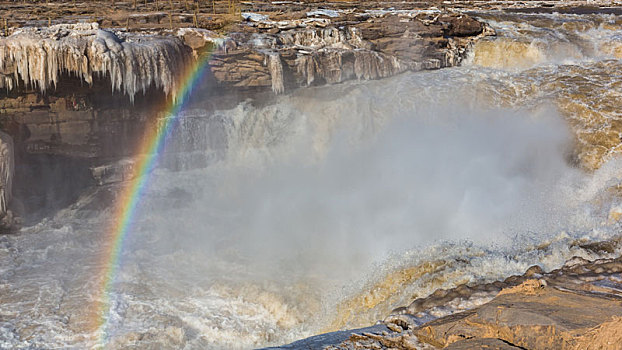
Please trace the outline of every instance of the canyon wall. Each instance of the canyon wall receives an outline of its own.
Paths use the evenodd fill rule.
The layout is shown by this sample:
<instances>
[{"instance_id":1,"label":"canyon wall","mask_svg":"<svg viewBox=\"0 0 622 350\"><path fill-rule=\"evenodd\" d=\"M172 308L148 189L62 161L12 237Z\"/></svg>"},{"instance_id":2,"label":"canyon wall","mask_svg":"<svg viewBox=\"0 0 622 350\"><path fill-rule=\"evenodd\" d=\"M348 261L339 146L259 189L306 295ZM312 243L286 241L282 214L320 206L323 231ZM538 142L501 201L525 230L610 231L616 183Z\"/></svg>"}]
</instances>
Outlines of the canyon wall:
<instances>
[{"instance_id":1,"label":"canyon wall","mask_svg":"<svg viewBox=\"0 0 622 350\"><path fill-rule=\"evenodd\" d=\"M273 20L268 15L242 14L244 20L234 25L226 35L195 28L184 28L166 33L132 33L121 30L104 30L96 23L62 24L39 28L11 28L0 39L0 129L12 139L18 171L35 154L87 159L89 166L113 164L119 159L131 156L146 133L154 128L166 114L165 107L175 101L187 75L198 62L208 62L209 68L195 88L194 97L189 102L204 110L223 108L223 103L232 105L247 97L264 98L306 86L339 83L354 79L365 80L382 78L408 71L439 68L458 65L474 41L483 36L495 34L488 26L465 15L434 10L390 11L336 11L318 10ZM8 158L4 158L4 167L8 169ZM0 183L6 189L10 180ZM0 212L7 212L4 204Z\"/></svg>"}]
</instances>

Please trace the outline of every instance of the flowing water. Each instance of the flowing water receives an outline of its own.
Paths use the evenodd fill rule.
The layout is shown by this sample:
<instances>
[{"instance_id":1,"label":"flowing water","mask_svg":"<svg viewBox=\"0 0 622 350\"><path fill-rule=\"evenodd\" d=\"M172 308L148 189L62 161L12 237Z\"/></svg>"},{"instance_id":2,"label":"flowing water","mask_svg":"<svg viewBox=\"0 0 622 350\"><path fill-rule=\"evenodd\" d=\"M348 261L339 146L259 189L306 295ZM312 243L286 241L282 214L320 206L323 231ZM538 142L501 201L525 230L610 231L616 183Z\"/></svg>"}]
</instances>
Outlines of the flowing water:
<instances>
[{"instance_id":1,"label":"flowing water","mask_svg":"<svg viewBox=\"0 0 622 350\"><path fill-rule=\"evenodd\" d=\"M184 171L157 168L141 201L133 228L124 243L108 316L109 348L248 348L285 343L325 331L369 325L389 314L392 309L444 287L493 281L521 273L535 263L550 271L574 255L590 258L621 252L597 253L580 248L578 243L610 239L620 231L622 162L616 159L622 130L622 19L609 15L507 14L493 12L477 14L497 29L498 36L477 44L463 67L399 75L389 79L304 89L262 105L246 102L228 110L209 112L196 108L184 111L162 161ZM0 236L0 348L89 348L99 346L98 326L93 321L100 295L102 262L98 254L108 243L103 232L110 229L117 185L87 190L78 202L13 236ZM445 314L473 306L477 299L445 308Z\"/></svg>"}]
</instances>

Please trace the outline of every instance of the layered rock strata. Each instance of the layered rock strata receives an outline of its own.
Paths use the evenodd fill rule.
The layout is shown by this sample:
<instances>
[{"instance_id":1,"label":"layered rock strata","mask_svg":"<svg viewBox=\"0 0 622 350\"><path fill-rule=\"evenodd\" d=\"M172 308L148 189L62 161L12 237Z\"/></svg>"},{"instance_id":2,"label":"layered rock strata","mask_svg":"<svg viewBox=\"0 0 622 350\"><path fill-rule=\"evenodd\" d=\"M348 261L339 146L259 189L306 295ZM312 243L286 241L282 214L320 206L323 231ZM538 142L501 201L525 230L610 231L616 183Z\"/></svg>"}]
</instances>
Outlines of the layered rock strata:
<instances>
[{"instance_id":1,"label":"layered rock strata","mask_svg":"<svg viewBox=\"0 0 622 350\"><path fill-rule=\"evenodd\" d=\"M234 35L212 54L211 69L218 82L235 87L271 87L274 92L279 93L295 87L338 83L353 79L379 79L410 70L436 69L458 65L472 42L481 36L495 34L487 25L465 15L444 13L433 11L379 12L366 12L362 13L331 11L308 12L309 18L275 21L262 17L253 21L250 15L248 25Z\"/></svg>"},{"instance_id":2,"label":"layered rock strata","mask_svg":"<svg viewBox=\"0 0 622 350\"><path fill-rule=\"evenodd\" d=\"M188 68L191 50L195 58L206 51L211 53L210 68L217 83L239 88L271 87L274 92L282 93L285 85L295 87L326 83L337 83L352 79L374 79L386 77L408 70L435 69L459 64L472 41L483 35L495 34L490 28L466 15L423 10L402 12L309 12L306 19L274 21L263 15L259 20L242 23L233 28L235 32L223 37L206 30L187 28L180 29L175 36L142 35L102 30L97 23L65 25L56 25L44 28L23 28L0 40L0 87L9 91L29 88L33 88L44 94L51 88L57 87L63 74L77 77L87 84L92 85L95 76L108 79L111 86L111 92L123 92L133 101L137 94L155 88L174 98L179 88L177 79ZM315 18L327 14L338 18Z\"/></svg>"},{"instance_id":3,"label":"layered rock strata","mask_svg":"<svg viewBox=\"0 0 622 350\"><path fill-rule=\"evenodd\" d=\"M198 60L203 63L202 55L210 55L208 73L198 88L201 95L219 103L234 96L271 90L278 94L302 86L339 83L351 79L376 79L390 76L408 70L435 69L459 64L473 40L493 32L485 25L465 15L417 10L395 12L375 11L318 11L292 15L290 19L271 20L269 16L260 16L258 21L243 21L231 28L232 32L225 36L203 29L181 28L172 35L139 34L101 29L98 24L53 25L47 28L20 28L11 30L11 35L0 39L0 86L6 93L0 100L0 122L2 129L14 139L18 156L23 153L42 153L101 159L130 156L147 129L156 128L159 119L166 117L162 107L167 100L175 99L181 83L178 79ZM198 100L199 108L209 110L211 105Z\"/></svg>"},{"instance_id":4,"label":"layered rock strata","mask_svg":"<svg viewBox=\"0 0 622 350\"><path fill-rule=\"evenodd\" d=\"M133 156L138 144L167 117L165 106L175 100L184 82L180 81L197 62L209 64L207 73L195 89L202 99L189 102L207 113L212 109L234 104L244 97L286 92L302 86L339 83L351 79L376 79L391 76L407 70L435 69L459 64L473 40L493 32L486 25L465 15L434 10L382 11L356 10L351 6L347 9L301 11L287 15L270 13L260 15L244 13L225 35L203 29L186 27L169 31L155 26L151 32L133 32L128 29L101 29L98 23L57 24L46 27L6 27L0 41L0 90L5 91L0 101L0 129L13 141L18 180L43 175L31 173L48 167L28 166L31 161L46 161L31 155L44 155L88 159L96 184L127 180L127 162L118 160ZM5 192L0 213L6 213L10 181L3 181Z\"/></svg>"}]
</instances>

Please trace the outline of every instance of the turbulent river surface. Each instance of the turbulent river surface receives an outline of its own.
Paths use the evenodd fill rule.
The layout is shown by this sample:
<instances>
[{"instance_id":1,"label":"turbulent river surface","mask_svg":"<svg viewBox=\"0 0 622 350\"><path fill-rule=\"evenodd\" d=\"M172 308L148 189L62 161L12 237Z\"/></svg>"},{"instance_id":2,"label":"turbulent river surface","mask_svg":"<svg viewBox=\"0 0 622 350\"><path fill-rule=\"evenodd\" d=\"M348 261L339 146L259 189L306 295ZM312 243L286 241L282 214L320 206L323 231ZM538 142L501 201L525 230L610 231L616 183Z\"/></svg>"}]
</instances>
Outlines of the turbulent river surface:
<instances>
[{"instance_id":1,"label":"turbulent river surface","mask_svg":"<svg viewBox=\"0 0 622 350\"><path fill-rule=\"evenodd\" d=\"M383 80L304 89L262 105L248 101L228 110L209 112L196 108L184 111L161 162L168 165L155 170L141 200L130 234L125 239L110 296L107 345L112 348L240 349L282 344L326 331L370 325L402 306L437 289L499 280L538 264L546 270L557 268L574 255L595 259L598 254L579 248L577 242L608 240L618 234L622 205L619 195L622 173L622 162L615 158L622 149L622 18L611 15L516 14L489 12L475 14L496 28L498 36L477 43L462 67L406 74ZM114 219L113 200L121 185L90 189L74 204L14 235L0 236L0 348L89 348L101 345L99 329L93 320L101 293L102 273L101 250L109 244L104 237ZM445 314L470 305L448 305ZM191 165L197 162L210 164L199 169Z\"/></svg>"}]
</instances>

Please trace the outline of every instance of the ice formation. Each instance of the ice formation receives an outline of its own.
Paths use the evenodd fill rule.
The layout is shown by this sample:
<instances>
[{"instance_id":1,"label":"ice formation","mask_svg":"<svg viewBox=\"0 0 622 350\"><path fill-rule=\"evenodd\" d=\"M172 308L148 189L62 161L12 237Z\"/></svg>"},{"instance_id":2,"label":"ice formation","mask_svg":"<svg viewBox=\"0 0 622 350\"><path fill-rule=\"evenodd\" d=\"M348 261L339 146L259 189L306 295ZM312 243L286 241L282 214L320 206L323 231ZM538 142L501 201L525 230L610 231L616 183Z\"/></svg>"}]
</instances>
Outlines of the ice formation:
<instances>
[{"instance_id":1,"label":"ice formation","mask_svg":"<svg viewBox=\"0 0 622 350\"><path fill-rule=\"evenodd\" d=\"M0 131L0 215L6 214L8 210L8 205L11 199L12 193L11 191L14 172L14 165L13 142L11 137L7 134Z\"/></svg>"},{"instance_id":2,"label":"ice formation","mask_svg":"<svg viewBox=\"0 0 622 350\"><path fill-rule=\"evenodd\" d=\"M299 52L295 60L295 71L302 79L303 85L311 85L318 77L331 84L339 83L353 78L360 79L376 79L390 76L405 71L408 67L397 58L393 56L371 50L372 44L361 37L359 31L355 28L338 29L334 28L319 28L279 34L279 42L286 46L298 48ZM274 78L274 70L271 74Z\"/></svg>"},{"instance_id":3,"label":"ice formation","mask_svg":"<svg viewBox=\"0 0 622 350\"><path fill-rule=\"evenodd\" d=\"M273 92L277 94L283 93L285 89L284 90L283 73L283 69L281 59L279 53L272 53L267 56L269 60L268 65L269 63L269 68L271 76L272 88Z\"/></svg>"},{"instance_id":4,"label":"ice formation","mask_svg":"<svg viewBox=\"0 0 622 350\"><path fill-rule=\"evenodd\" d=\"M95 76L110 78L112 90L122 92L129 96L132 101L138 92L145 92L151 85L174 97L178 83L176 78L190 60L191 52L178 37L127 35L120 37L109 31L100 29L97 23L69 25L65 24L55 25L48 28L23 28L6 38L0 39L0 88L11 90L22 84L38 89L42 92L55 87L63 73L77 76L91 85Z\"/></svg>"}]
</instances>

